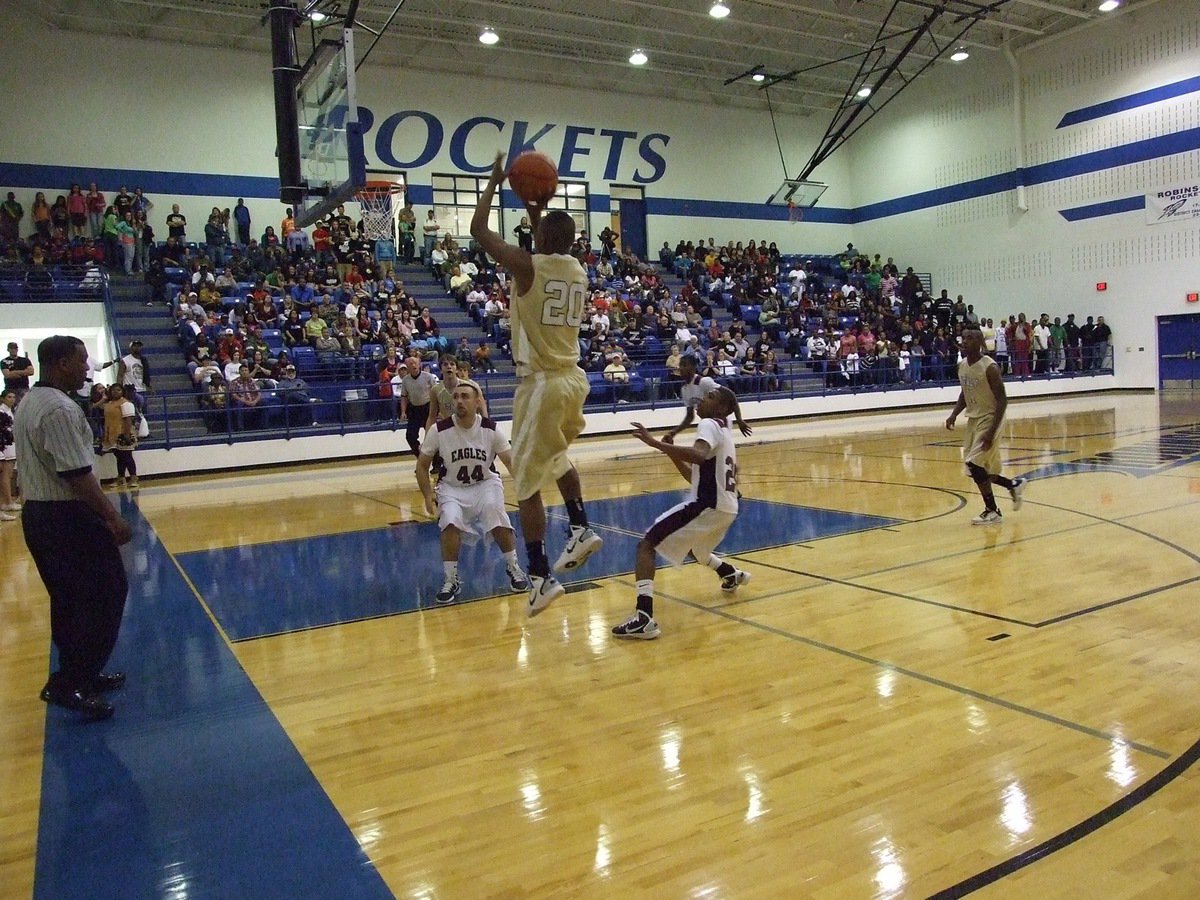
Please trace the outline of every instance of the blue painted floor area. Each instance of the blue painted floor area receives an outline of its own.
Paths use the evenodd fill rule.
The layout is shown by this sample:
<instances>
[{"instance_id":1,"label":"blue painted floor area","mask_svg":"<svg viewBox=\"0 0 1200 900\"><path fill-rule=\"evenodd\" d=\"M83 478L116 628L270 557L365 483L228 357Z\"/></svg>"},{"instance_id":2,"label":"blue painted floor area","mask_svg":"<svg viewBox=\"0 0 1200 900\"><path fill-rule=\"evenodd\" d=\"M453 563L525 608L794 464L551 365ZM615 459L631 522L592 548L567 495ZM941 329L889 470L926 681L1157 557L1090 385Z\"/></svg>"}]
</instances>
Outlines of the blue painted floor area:
<instances>
[{"instance_id":1,"label":"blue painted floor area","mask_svg":"<svg viewBox=\"0 0 1200 900\"><path fill-rule=\"evenodd\" d=\"M379 898L392 896L347 826L131 501L121 498L122 511L135 527L135 539L124 552L132 584L125 619L111 666L129 673L127 689L112 696L117 715L107 723L84 723L67 711L49 707L47 715L34 897L40 900L183 897L302 897Z\"/></svg>"},{"instance_id":2,"label":"blue painted floor area","mask_svg":"<svg viewBox=\"0 0 1200 900\"><path fill-rule=\"evenodd\" d=\"M182 554L176 557L232 641L430 608L443 579L437 526L432 523L406 523L386 528ZM738 553L897 524L900 520L743 498L738 518L717 552ZM579 573L563 581L592 580L632 571L637 541L658 515L684 498L684 492L662 492L588 502L589 522L605 537L605 546ZM462 546L459 563L462 602L510 592L501 553L490 538ZM567 520L564 507L550 508L549 555L552 561L561 549ZM519 558L524 566L523 540L514 514Z\"/></svg>"}]
</instances>

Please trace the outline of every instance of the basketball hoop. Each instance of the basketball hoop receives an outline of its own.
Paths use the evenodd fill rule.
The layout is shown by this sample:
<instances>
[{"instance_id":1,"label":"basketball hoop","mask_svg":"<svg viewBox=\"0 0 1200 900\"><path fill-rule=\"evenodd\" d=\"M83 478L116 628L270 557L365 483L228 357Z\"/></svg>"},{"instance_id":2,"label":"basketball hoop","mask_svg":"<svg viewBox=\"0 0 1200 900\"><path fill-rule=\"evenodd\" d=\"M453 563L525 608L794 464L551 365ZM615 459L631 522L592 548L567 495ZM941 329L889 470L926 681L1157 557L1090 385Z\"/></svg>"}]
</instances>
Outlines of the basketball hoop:
<instances>
[{"instance_id":1,"label":"basketball hoop","mask_svg":"<svg viewBox=\"0 0 1200 900\"><path fill-rule=\"evenodd\" d=\"M788 223L795 223L803 221L804 215L804 210L795 204L790 198L787 202L788 218Z\"/></svg>"},{"instance_id":2,"label":"basketball hoop","mask_svg":"<svg viewBox=\"0 0 1200 900\"><path fill-rule=\"evenodd\" d=\"M368 181L354 194L361 208L365 238L372 240L393 240L395 226L393 197L402 196L405 192L405 184L389 181Z\"/></svg>"}]
</instances>

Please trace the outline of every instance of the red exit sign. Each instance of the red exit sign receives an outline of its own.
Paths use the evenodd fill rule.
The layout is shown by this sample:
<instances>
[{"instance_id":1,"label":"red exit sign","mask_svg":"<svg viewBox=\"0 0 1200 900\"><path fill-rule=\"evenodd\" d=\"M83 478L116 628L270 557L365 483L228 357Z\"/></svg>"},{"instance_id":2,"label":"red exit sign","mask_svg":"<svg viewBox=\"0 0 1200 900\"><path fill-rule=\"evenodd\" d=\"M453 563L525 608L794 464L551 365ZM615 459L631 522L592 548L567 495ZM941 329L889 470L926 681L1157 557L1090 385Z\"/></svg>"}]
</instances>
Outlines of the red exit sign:
<instances>
[{"instance_id":1,"label":"red exit sign","mask_svg":"<svg viewBox=\"0 0 1200 900\"><path fill-rule=\"evenodd\" d=\"M1195 303L1200 301L1200 293L1195 292L1191 292L1186 295L1187 303Z\"/></svg>"},{"instance_id":2,"label":"red exit sign","mask_svg":"<svg viewBox=\"0 0 1200 900\"><path fill-rule=\"evenodd\" d=\"M1099 292L1103 292L1107 290L1107 282L1096 282L1096 290Z\"/></svg>"}]
</instances>

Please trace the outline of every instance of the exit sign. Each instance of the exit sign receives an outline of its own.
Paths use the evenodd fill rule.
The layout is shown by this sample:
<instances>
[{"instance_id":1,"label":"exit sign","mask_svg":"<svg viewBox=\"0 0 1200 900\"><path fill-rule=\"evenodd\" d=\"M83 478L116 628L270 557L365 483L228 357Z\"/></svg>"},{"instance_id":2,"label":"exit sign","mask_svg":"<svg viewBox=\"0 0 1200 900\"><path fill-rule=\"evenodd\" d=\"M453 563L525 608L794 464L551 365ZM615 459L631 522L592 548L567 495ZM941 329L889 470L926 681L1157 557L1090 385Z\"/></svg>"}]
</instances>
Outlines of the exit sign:
<instances>
[{"instance_id":1,"label":"exit sign","mask_svg":"<svg viewBox=\"0 0 1200 900\"><path fill-rule=\"evenodd\" d=\"M1200 293L1195 292L1191 292L1187 294L1187 303L1195 303L1200 301Z\"/></svg>"},{"instance_id":2,"label":"exit sign","mask_svg":"<svg viewBox=\"0 0 1200 900\"><path fill-rule=\"evenodd\" d=\"M1099 292L1103 292L1107 290L1107 282L1096 282L1096 290Z\"/></svg>"}]
</instances>

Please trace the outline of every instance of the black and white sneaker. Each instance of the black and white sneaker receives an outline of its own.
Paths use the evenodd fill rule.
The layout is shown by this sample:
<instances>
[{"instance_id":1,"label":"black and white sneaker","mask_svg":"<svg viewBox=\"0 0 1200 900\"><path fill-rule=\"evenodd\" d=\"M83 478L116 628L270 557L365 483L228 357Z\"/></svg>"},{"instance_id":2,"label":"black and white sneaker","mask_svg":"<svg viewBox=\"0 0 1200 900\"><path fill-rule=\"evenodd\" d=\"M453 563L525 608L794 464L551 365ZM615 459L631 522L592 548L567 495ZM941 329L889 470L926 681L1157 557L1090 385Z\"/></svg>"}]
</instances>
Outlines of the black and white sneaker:
<instances>
[{"instance_id":1,"label":"black and white sneaker","mask_svg":"<svg viewBox=\"0 0 1200 900\"><path fill-rule=\"evenodd\" d=\"M438 604L448 604L453 602L459 597L460 591L460 581L456 578L447 578L444 582L442 587L436 595L435 599Z\"/></svg>"},{"instance_id":2,"label":"black and white sneaker","mask_svg":"<svg viewBox=\"0 0 1200 900\"><path fill-rule=\"evenodd\" d=\"M722 578L721 583L721 589L727 592L731 592L737 589L738 586L748 583L751 578L750 573L736 568L735 572Z\"/></svg>"},{"instance_id":3,"label":"black and white sneaker","mask_svg":"<svg viewBox=\"0 0 1200 900\"><path fill-rule=\"evenodd\" d=\"M566 545L554 564L554 572L562 572L572 570L583 564L588 558L603 546L603 539L589 528L582 528L572 525L569 530L568 539Z\"/></svg>"},{"instance_id":4,"label":"black and white sneaker","mask_svg":"<svg viewBox=\"0 0 1200 900\"><path fill-rule=\"evenodd\" d=\"M1028 482L1023 478L1014 479L1010 492L1013 512L1020 510L1023 504L1023 495Z\"/></svg>"},{"instance_id":5,"label":"black and white sneaker","mask_svg":"<svg viewBox=\"0 0 1200 900\"><path fill-rule=\"evenodd\" d=\"M655 619L638 609L628 620L614 627L611 632L615 638L626 639L653 640L660 636L661 631Z\"/></svg>"},{"instance_id":6,"label":"black and white sneaker","mask_svg":"<svg viewBox=\"0 0 1200 900\"><path fill-rule=\"evenodd\" d=\"M531 584L528 602L528 613L531 618L541 613L556 599L565 593L565 587L552 576L543 577L534 575L529 578Z\"/></svg>"},{"instance_id":7,"label":"black and white sneaker","mask_svg":"<svg viewBox=\"0 0 1200 900\"><path fill-rule=\"evenodd\" d=\"M524 572L517 566L512 566L507 568L507 574L509 579L511 590L515 593L520 593L530 589L530 583L528 578Z\"/></svg>"},{"instance_id":8,"label":"black and white sneaker","mask_svg":"<svg viewBox=\"0 0 1200 900\"><path fill-rule=\"evenodd\" d=\"M1002 524L1002 514L997 510L993 510L985 509L980 515L971 520L971 524L977 526L992 526Z\"/></svg>"}]
</instances>

